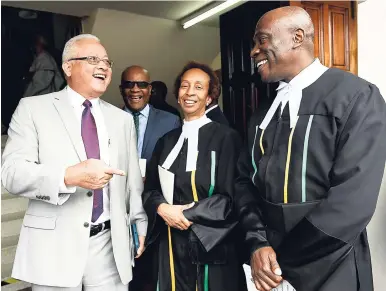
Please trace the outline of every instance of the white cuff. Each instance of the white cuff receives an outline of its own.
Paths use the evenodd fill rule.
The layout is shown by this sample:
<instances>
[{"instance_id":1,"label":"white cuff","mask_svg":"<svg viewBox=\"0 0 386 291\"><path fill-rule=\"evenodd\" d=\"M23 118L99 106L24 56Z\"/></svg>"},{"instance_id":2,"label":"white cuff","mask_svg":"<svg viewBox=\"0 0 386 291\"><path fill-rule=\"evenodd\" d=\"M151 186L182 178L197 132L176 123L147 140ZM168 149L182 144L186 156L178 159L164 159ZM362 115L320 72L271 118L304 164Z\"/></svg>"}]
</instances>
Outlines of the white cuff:
<instances>
[{"instance_id":1,"label":"white cuff","mask_svg":"<svg viewBox=\"0 0 386 291\"><path fill-rule=\"evenodd\" d=\"M139 236L146 236L147 230L147 224L148 224L147 220L143 221L137 221L136 224L137 228L137 232Z\"/></svg>"},{"instance_id":2,"label":"white cuff","mask_svg":"<svg viewBox=\"0 0 386 291\"><path fill-rule=\"evenodd\" d=\"M59 187L59 193L67 194L71 194L76 192L76 186L66 186L64 181L65 173L65 168L62 172L62 175L60 181L61 181Z\"/></svg>"}]
</instances>

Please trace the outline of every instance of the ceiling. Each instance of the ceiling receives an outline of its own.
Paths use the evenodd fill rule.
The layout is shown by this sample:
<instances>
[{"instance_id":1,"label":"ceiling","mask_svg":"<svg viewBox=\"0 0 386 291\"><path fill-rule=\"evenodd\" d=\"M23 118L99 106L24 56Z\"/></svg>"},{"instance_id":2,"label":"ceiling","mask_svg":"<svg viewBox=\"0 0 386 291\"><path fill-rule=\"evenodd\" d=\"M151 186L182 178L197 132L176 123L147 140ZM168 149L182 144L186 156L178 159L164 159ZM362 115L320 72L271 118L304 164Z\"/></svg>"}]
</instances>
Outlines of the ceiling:
<instances>
[{"instance_id":1,"label":"ceiling","mask_svg":"<svg viewBox=\"0 0 386 291\"><path fill-rule=\"evenodd\" d=\"M76 1L30 1L2 1L1 5L34 10L56 13L82 17L90 15L92 11L98 8L102 8L123 11L143 15L172 20L180 20L194 13L200 9L205 9L219 4L223 1L216 1L205 0L201 1ZM203 21L202 24L219 27L219 15L215 15ZM222 12L223 13L243 3L242 1L230 8Z\"/></svg>"}]
</instances>

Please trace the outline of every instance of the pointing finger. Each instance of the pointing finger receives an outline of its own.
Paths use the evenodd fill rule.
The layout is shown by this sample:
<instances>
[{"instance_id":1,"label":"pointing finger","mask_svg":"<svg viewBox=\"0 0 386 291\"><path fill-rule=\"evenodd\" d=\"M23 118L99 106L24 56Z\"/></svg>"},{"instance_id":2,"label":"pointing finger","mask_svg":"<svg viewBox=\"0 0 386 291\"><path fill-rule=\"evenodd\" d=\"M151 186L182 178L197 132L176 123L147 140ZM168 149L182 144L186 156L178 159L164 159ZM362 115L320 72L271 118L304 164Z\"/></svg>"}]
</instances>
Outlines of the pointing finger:
<instances>
[{"instance_id":1,"label":"pointing finger","mask_svg":"<svg viewBox=\"0 0 386 291\"><path fill-rule=\"evenodd\" d=\"M125 176L126 175L124 171L117 169L111 168L107 168L105 171L106 174L115 175Z\"/></svg>"}]
</instances>

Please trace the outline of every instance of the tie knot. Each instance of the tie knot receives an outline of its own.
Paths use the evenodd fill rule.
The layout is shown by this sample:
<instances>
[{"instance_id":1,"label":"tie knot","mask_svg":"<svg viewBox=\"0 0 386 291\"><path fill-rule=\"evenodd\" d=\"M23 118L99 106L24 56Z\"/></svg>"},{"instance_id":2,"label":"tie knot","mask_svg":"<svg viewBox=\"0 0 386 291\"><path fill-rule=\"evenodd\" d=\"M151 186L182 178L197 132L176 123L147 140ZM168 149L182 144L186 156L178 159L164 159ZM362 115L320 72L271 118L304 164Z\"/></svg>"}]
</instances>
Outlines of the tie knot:
<instances>
[{"instance_id":1,"label":"tie knot","mask_svg":"<svg viewBox=\"0 0 386 291\"><path fill-rule=\"evenodd\" d=\"M133 116L137 117L137 115L138 117L141 113L137 111L133 112L132 111Z\"/></svg>"},{"instance_id":2,"label":"tie knot","mask_svg":"<svg viewBox=\"0 0 386 291\"><path fill-rule=\"evenodd\" d=\"M92 107L92 103L88 100L85 100L83 104L84 107L88 108Z\"/></svg>"}]
</instances>

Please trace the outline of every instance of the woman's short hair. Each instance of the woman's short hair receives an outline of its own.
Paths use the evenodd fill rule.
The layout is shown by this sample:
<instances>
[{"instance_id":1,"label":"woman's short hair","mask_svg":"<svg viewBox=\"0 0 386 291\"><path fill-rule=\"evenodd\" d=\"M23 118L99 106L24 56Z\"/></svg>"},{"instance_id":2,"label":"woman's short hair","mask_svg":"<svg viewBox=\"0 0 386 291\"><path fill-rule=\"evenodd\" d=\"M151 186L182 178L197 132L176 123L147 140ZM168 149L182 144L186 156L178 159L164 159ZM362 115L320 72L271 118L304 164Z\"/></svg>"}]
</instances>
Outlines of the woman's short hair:
<instances>
[{"instance_id":1,"label":"woman's short hair","mask_svg":"<svg viewBox=\"0 0 386 291\"><path fill-rule=\"evenodd\" d=\"M193 61L191 61L185 65L182 70L177 77L175 81L174 88L174 93L177 99L178 99L179 88L180 88L182 76L188 71L192 69L199 69L206 73L209 77L210 79L209 84L208 95L209 97L210 95L213 100L218 100L219 97L221 93L221 86L218 78L214 71L211 68L211 67L205 64L200 63Z\"/></svg>"}]
</instances>

